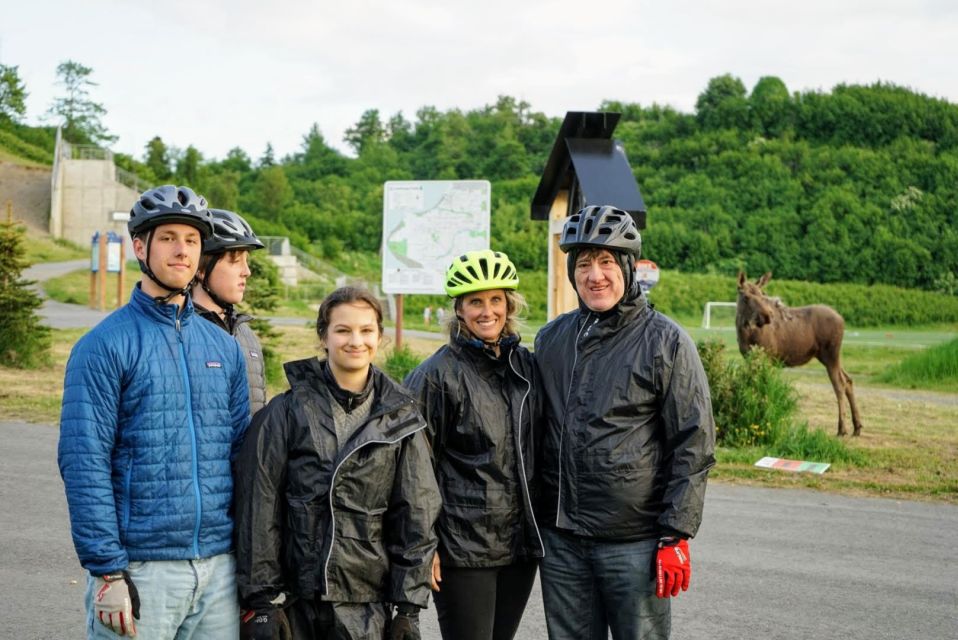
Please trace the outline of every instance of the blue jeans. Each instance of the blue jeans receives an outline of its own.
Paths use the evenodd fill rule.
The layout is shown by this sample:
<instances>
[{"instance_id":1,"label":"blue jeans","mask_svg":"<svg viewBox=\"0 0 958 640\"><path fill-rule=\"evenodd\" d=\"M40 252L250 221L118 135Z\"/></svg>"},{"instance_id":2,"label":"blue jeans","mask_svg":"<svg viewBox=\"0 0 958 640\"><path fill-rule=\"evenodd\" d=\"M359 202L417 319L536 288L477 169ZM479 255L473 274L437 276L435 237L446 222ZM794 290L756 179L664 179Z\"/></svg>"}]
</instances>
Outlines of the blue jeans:
<instances>
[{"instance_id":1,"label":"blue jeans","mask_svg":"<svg viewBox=\"0 0 958 640\"><path fill-rule=\"evenodd\" d=\"M577 536L545 528L541 530L546 555L540 564L540 575L549 640L606 640L611 630L613 640L668 640L670 633L671 619L669 599L660 599L655 596L655 580L653 566L657 543L654 539L635 542L616 542Z\"/></svg>"},{"instance_id":2,"label":"blue jeans","mask_svg":"<svg viewBox=\"0 0 958 640\"><path fill-rule=\"evenodd\" d=\"M222 554L213 557L195 560L130 562L128 570L138 592L140 601L140 619L136 621L137 640L229 639L239 637L239 609L235 578L236 564L233 554ZM95 579L91 576L88 580L86 599L89 639L117 640L118 636L93 617L93 594Z\"/></svg>"}]
</instances>

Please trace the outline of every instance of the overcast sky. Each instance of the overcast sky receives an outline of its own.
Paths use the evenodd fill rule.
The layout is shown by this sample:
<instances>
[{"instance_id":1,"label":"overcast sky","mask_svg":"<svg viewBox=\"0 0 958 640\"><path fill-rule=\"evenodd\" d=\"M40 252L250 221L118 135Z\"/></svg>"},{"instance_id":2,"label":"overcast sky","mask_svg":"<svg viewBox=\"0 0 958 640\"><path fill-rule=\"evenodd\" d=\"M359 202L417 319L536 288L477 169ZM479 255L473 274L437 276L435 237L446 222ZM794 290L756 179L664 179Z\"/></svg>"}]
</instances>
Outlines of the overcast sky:
<instances>
[{"instance_id":1,"label":"overcast sky","mask_svg":"<svg viewBox=\"0 0 958 640\"><path fill-rule=\"evenodd\" d=\"M104 122L119 139L113 148L140 158L148 140L158 134L171 146L195 145L206 157L220 157L237 145L257 159L270 141L278 157L295 151L314 121L330 144L344 150L343 133L368 109L377 108L384 119L400 110L412 122L419 107L474 109L507 95L529 102L533 110L560 117L568 110L595 110L604 99L670 105L689 113L710 78L728 72L740 78L750 90L762 75L779 76L791 91L829 90L838 83L891 82L958 103L958 4L952 0L652 0L506 0L395 0L388 2L356 0L0 0L0 63L17 66L29 92L27 122L38 124L56 94L56 65L69 58L94 69L92 97L109 110Z\"/></svg>"}]
</instances>

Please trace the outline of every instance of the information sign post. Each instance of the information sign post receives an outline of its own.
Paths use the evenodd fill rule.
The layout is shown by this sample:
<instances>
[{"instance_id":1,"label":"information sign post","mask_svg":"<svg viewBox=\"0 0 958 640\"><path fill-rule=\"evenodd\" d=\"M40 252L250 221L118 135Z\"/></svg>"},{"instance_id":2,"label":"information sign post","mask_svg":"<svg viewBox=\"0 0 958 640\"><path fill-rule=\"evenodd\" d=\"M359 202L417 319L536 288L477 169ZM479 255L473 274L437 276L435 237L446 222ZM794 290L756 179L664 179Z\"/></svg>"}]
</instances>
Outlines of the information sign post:
<instances>
[{"instance_id":1,"label":"information sign post","mask_svg":"<svg viewBox=\"0 0 958 640\"><path fill-rule=\"evenodd\" d=\"M453 258L466 252L489 248L491 186L488 181L478 180L458 181L389 181L384 184L382 256L382 288L385 293L396 295L396 349L401 347L403 294L444 294L443 277Z\"/></svg>"}]
</instances>

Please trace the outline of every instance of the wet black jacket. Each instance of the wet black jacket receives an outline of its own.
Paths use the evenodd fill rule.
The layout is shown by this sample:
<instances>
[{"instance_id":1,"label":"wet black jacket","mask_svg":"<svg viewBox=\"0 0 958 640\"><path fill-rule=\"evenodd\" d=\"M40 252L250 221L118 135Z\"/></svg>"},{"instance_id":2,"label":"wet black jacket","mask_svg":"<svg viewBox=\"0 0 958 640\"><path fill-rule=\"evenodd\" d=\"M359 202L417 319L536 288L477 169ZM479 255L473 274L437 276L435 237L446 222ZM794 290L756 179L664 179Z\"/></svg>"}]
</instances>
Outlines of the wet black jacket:
<instances>
[{"instance_id":1,"label":"wet black jacket","mask_svg":"<svg viewBox=\"0 0 958 640\"><path fill-rule=\"evenodd\" d=\"M265 367L262 347L256 335L250 327L249 322L253 319L251 315L228 312L227 321L223 320L218 313L209 310L194 302L194 307L199 315L234 336L241 348L245 357L250 396L250 404L251 416L255 414L266 405L266 390Z\"/></svg>"},{"instance_id":2,"label":"wet black jacket","mask_svg":"<svg viewBox=\"0 0 958 640\"><path fill-rule=\"evenodd\" d=\"M426 606L433 557L436 547L434 524L441 505L423 432L426 426L413 398L378 369L373 368L373 397L370 415L338 452L332 409L333 398L324 381L321 362L313 358L285 364L291 389L274 399L254 419L237 463L235 480L238 582L241 601L250 608L262 608L281 592L308 599L324 594L327 600L342 602L406 602Z\"/></svg>"},{"instance_id":3,"label":"wet black jacket","mask_svg":"<svg viewBox=\"0 0 958 640\"><path fill-rule=\"evenodd\" d=\"M708 471L714 464L714 428L708 383L694 343L674 322L651 308L641 295L600 316L585 309L563 314L541 329L537 337L535 353L546 402L546 425L543 437L539 524L568 530L580 535L610 539L635 540L676 533L692 538L700 525Z\"/></svg>"},{"instance_id":4,"label":"wet black jacket","mask_svg":"<svg viewBox=\"0 0 958 640\"><path fill-rule=\"evenodd\" d=\"M535 380L536 373L532 355L514 339L503 342L499 359L477 341L454 338L409 374L404 384L420 398L421 409L428 422L436 472L444 505L437 525L441 561L446 565L461 567L494 567L542 556L542 546L533 511L534 496L529 492L535 477L535 451L541 414Z\"/></svg>"}]
</instances>

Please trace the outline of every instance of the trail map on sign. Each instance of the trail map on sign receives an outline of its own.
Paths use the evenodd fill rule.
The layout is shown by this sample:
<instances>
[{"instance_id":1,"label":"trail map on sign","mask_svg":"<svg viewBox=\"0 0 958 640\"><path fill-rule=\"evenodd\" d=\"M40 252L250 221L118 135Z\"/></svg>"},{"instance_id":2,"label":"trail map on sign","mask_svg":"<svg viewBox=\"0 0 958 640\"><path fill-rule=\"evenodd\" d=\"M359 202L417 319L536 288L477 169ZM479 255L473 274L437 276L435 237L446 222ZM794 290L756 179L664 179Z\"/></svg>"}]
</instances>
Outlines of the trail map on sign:
<instances>
[{"instance_id":1,"label":"trail map on sign","mask_svg":"<svg viewBox=\"0 0 958 640\"><path fill-rule=\"evenodd\" d=\"M443 277L453 258L468 251L489 248L491 187L489 181L389 181L384 186L383 245L383 271L382 288L386 293L431 294L444 293Z\"/></svg>"}]
</instances>

